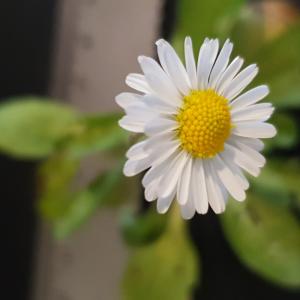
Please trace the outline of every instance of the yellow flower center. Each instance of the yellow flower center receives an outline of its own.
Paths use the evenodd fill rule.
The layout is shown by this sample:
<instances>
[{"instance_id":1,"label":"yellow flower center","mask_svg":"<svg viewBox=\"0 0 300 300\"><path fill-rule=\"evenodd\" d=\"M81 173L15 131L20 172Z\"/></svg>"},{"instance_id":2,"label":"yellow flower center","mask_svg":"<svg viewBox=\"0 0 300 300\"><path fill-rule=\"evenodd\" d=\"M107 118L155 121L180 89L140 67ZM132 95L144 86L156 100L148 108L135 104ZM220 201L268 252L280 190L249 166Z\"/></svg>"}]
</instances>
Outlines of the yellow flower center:
<instances>
[{"instance_id":1,"label":"yellow flower center","mask_svg":"<svg viewBox=\"0 0 300 300\"><path fill-rule=\"evenodd\" d=\"M210 90L194 90L188 95L184 97L182 106L179 112L175 117L179 124L177 135L181 142L181 146L194 157L205 158L211 158L224 149L224 144L230 134L232 126L231 121L230 108L228 104L228 100L222 96L218 95L214 90L208 89Z\"/></svg>"}]
</instances>

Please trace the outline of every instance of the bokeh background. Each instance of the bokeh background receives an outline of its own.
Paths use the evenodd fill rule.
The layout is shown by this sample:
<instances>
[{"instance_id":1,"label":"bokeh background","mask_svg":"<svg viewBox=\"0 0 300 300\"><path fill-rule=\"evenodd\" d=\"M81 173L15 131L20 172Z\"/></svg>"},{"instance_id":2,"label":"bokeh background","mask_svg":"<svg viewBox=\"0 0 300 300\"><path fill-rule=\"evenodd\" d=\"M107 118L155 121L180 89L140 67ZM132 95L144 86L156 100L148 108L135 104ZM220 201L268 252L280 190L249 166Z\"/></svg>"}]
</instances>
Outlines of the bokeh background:
<instances>
[{"instance_id":1,"label":"bokeh background","mask_svg":"<svg viewBox=\"0 0 300 300\"><path fill-rule=\"evenodd\" d=\"M300 1L276 0L255 1L233 0L88 0L68 1L8 0L0 3L0 67L0 138L1 194L2 198L1 221L4 239L1 240L2 268L2 292L8 300L33 300L198 299L300 299L300 166L299 162L300 54ZM247 63L258 62L261 72L254 84L268 83L271 89L269 100L275 104L276 111L272 121L278 128L279 134L272 142L267 143L264 152L268 159L268 164L261 176L252 182L246 204L230 204L225 214L219 218L211 212L180 225L172 226L165 223L174 224L172 216L158 217L143 201L141 188L136 180L123 182L119 175L119 163L115 164L130 142L113 125L117 119L111 112L119 113L114 101L115 95L126 89L124 79L129 72L139 72L136 58L140 53L155 57L154 41L161 37L168 39L182 55L183 38L191 34L197 48L205 36L224 38L230 37L235 42L235 53L245 57ZM67 131L67 138L52 143L54 134L43 129L57 124L67 128L69 118L76 121ZM34 100L34 109L25 105L15 110L6 105L14 102L23 103ZM65 189L72 178L72 193ZM97 113L96 118L81 117ZM57 107L48 106L48 102L56 103ZM106 136L115 137L107 141Z\"/></svg>"}]
</instances>

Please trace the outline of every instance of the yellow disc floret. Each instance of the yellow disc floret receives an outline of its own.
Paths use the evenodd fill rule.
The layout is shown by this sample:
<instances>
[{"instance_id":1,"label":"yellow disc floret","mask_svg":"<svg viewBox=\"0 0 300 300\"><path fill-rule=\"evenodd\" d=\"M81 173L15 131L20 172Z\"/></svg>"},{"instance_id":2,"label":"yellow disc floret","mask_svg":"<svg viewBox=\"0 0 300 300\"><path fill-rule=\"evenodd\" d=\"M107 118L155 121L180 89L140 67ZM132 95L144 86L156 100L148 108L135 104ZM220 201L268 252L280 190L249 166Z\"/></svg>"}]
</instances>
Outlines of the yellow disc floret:
<instances>
[{"instance_id":1,"label":"yellow disc floret","mask_svg":"<svg viewBox=\"0 0 300 300\"><path fill-rule=\"evenodd\" d=\"M224 149L224 144L230 134L232 128L231 123L230 109L228 104L228 100L222 96L218 95L214 90L208 89L210 90L194 90L188 95L184 97L183 104L179 112L175 117L179 124L177 135L180 140L182 148L191 154L192 156L202 158L211 158Z\"/></svg>"}]
</instances>

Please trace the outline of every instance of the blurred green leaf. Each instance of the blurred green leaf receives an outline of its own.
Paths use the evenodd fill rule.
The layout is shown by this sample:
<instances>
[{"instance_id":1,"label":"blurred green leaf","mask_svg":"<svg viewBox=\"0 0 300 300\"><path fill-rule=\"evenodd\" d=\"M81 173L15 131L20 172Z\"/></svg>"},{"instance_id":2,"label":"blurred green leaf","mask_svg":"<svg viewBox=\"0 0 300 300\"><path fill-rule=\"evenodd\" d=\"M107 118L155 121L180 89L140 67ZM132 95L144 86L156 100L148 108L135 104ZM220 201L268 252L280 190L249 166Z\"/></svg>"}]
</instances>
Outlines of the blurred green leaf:
<instances>
[{"instance_id":1,"label":"blurred green leaf","mask_svg":"<svg viewBox=\"0 0 300 300\"><path fill-rule=\"evenodd\" d=\"M77 117L76 113L72 109L57 102L51 102L41 98L31 97L14 98L10 101L0 105L0 150L10 155L21 158L42 158L52 153L60 139L64 136Z\"/></svg>"},{"instance_id":2,"label":"blurred green leaf","mask_svg":"<svg viewBox=\"0 0 300 300\"><path fill-rule=\"evenodd\" d=\"M288 187L282 179L283 174L276 171L276 170L270 160L264 168L263 168L262 172L259 177L251 180L251 188L255 193L260 196L262 200L269 202L272 204L280 206L287 208L291 205L291 192Z\"/></svg>"},{"instance_id":3,"label":"blurred green leaf","mask_svg":"<svg viewBox=\"0 0 300 300\"><path fill-rule=\"evenodd\" d=\"M300 42L300 24L294 25L285 32L276 38L263 44L258 51L254 52L251 60L257 62L261 70L257 79L260 82L268 83L270 87L272 101L276 107L282 108L291 107L300 107L300 58L299 54Z\"/></svg>"},{"instance_id":4,"label":"blurred green leaf","mask_svg":"<svg viewBox=\"0 0 300 300\"><path fill-rule=\"evenodd\" d=\"M275 113L270 121L277 129L277 134L275 138L273 139L267 139L265 142L265 150L267 151L272 148L289 149L290 149L297 144L298 140L298 126L296 122L293 118L292 116L287 113L282 113L276 112L278 113Z\"/></svg>"},{"instance_id":5,"label":"blurred green leaf","mask_svg":"<svg viewBox=\"0 0 300 300\"><path fill-rule=\"evenodd\" d=\"M269 181L272 182L272 176L277 179L277 183L274 179L273 185L276 185L282 189L283 191L284 187L288 190L291 197L293 201L297 201L300 205L300 163L299 159L295 159L275 160L274 159L267 164L267 169L269 173ZM262 184L266 181L264 177L261 184ZM264 176L265 172L261 175ZM256 181L259 182L259 180Z\"/></svg>"},{"instance_id":6,"label":"blurred green leaf","mask_svg":"<svg viewBox=\"0 0 300 300\"><path fill-rule=\"evenodd\" d=\"M256 52L252 52L253 56L258 62L262 69L264 70L263 75L267 78L275 78L282 74L277 71L290 71L292 67L295 71L295 68L299 67L300 57L299 59L300 36L300 23L292 26L285 31L276 38L265 42Z\"/></svg>"},{"instance_id":7,"label":"blurred green leaf","mask_svg":"<svg viewBox=\"0 0 300 300\"><path fill-rule=\"evenodd\" d=\"M285 159L287 160L277 159L273 159L269 160L259 177L251 180L252 191L263 200L275 205L283 207L286 209L293 209L295 214L300 213L300 161L297 159Z\"/></svg>"},{"instance_id":8,"label":"blurred green leaf","mask_svg":"<svg viewBox=\"0 0 300 300\"><path fill-rule=\"evenodd\" d=\"M235 45L234 50L235 54L240 55L245 58L247 63L258 63L260 70L257 78L252 85L267 83L270 87L271 93L270 98L277 108L285 108L300 107L300 58L298 49L300 48L300 24L295 24L290 26L281 34L275 38L270 40L266 40L266 35L263 15L249 7L243 10L242 14L240 14L239 18L232 28L230 35Z\"/></svg>"},{"instance_id":9,"label":"blurred green leaf","mask_svg":"<svg viewBox=\"0 0 300 300\"><path fill-rule=\"evenodd\" d=\"M136 216L131 210L125 210L122 215L121 221L121 225L122 235L124 239L128 244L133 246L142 245L153 242L155 240L163 233L166 226L167 220L166 216L157 213L156 210L149 208L145 214Z\"/></svg>"},{"instance_id":10,"label":"blurred green leaf","mask_svg":"<svg viewBox=\"0 0 300 300\"><path fill-rule=\"evenodd\" d=\"M191 295L193 287L199 279L198 270L198 261L195 250L190 242L186 228L186 224L182 219L177 210L173 210L170 215L169 222L165 231L154 243L144 246L135 249L131 258L123 279L123 291L122 295L124 300L151 300L155 299L174 300L182 300L191 299Z\"/></svg>"},{"instance_id":11,"label":"blurred green leaf","mask_svg":"<svg viewBox=\"0 0 300 300\"><path fill-rule=\"evenodd\" d=\"M73 158L78 158L97 152L101 151L105 151L113 149L126 145L128 141L128 134L118 126L118 121L120 118L120 114L105 114L107 115L89 116L81 118L78 122L74 127L73 134L64 142L63 146L66 150L69 156Z\"/></svg>"},{"instance_id":12,"label":"blurred green leaf","mask_svg":"<svg viewBox=\"0 0 300 300\"><path fill-rule=\"evenodd\" d=\"M64 238L71 234L75 230L77 229L93 215L100 206L109 205L111 201L115 201L111 197L114 190L119 188L117 186L123 176L122 173L122 169L118 167L100 176L92 184L80 191L73 193L69 196L71 199L70 203L66 211L61 217L54 220L53 225L53 230L55 237L59 239Z\"/></svg>"},{"instance_id":13,"label":"blurred green leaf","mask_svg":"<svg viewBox=\"0 0 300 300\"><path fill-rule=\"evenodd\" d=\"M38 171L39 189L39 200L38 204L41 215L48 220L54 220L64 215L70 204L71 200L71 189L73 180L79 168L79 161L70 159L62 154L58 154L51 157L40 166Z\"/></svg>"},{"instance_id":14,"label":"blurred green leaf","mask_svg":"<svg viewBox=\"0 0 300 300\"><path fill-rule=\"evenodd\" d=\"M198 49L205 37L213 37L226 38L234 23L238 15L238 13L241 8L246 2L245 0L212 0L208 1L190 0L179 0L177 27L175 29L175 42L180 40L182 49L182 41L185 36L191 36L193 39L195 49Z\"/></svg>"},{"instance_id":15,"label":"blurred green leaf","mask_svg":"<svg viewBox=\"0 0 300 300\"><path fill-rule=\"evenodd\" d=\"M249 5L244 8L238 16L236 21L232 27L231 31L229 35L234 44L234 50L233 48L234 55L240 56L246 59L246 63L253 63L253 53L256 53L261 47L264 43L265 37L265 26L264 22L263 15L251 6ZM251 44L251 47L248 46Z\"/></svg>"},{"instance_id":16,"label":"blurred green leaf","mask_svg":"<svg viewBox=\"0 0 300 300\"><path fill-rule=\"evenodd\" d=\"M254 271L266 279L276 284L289 288L300 288L300 228L299 219L288 209L271 203L254 194L249 194L245 203L238 203L230 200L225 213L221 217L223 227L225 234L233 249L241 261Z\"/></svg>"}]
</instances>

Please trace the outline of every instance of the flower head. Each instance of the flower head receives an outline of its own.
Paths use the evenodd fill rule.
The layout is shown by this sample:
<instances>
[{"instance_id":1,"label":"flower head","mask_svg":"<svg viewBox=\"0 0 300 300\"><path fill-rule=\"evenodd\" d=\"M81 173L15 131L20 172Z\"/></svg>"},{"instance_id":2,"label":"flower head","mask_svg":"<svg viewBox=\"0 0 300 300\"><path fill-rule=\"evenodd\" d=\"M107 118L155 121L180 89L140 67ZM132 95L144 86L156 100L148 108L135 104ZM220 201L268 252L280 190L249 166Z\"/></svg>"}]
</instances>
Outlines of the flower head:
<instances>
[{"instance_id":1,"label":"flower head","mask_svg":"<svg viewBox=\"0 0 300 300\"><path fill-rule=\"evenodd\" d=\"M144 74L129 74L126 79L127 85L141 93L122 93L116 97L116 101L127 113L119 122L120 126L128 131L145 134L145 139L131 147L126 154L128 159L124 167L124 174L130 177L147 170L142 181L145 191L145 198L149 201L157 200L157 211L165 214L174 199L177 199L181 209L182 216L188 220L196 213L205 214L210 206L216 214L224 211L229 194L238 201L242 201L246 198L245 191L250 185L243 172L258 176L261 168L265 163L265 159L260 153L264 145L260 138L271 138L277 133L273 125L266 123L274 109L270 103L258 103L270 92L266 85L259 86L242 93L258 73L258 68L254 63L240 71L244 61L239 56L230 62L233 45L228 39L220 50L218 39L206 39L200 49L197 64L195 60L191 38L187 37L185 41L185 67L170 44L162 39L156 42L160 64L151 58L140 56L138 60Z\"/></svg>"}]
</instances>

